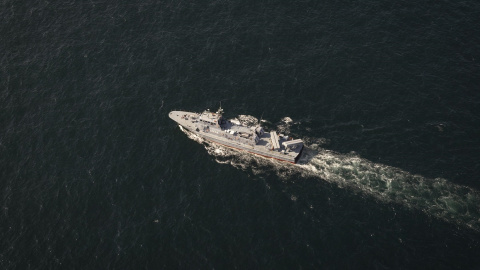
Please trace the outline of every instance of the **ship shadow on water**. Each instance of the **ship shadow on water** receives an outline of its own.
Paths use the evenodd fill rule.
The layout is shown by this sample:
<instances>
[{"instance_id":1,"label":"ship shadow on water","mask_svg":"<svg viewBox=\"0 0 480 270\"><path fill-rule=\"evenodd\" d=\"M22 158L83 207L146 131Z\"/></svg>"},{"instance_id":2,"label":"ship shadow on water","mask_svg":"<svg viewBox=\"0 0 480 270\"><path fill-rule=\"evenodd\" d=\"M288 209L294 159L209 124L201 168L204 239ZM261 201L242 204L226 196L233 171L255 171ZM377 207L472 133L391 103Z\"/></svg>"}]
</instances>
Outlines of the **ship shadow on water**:
<instances>
[{"instance_id":1,"label":"ship shadow on water","mask_svg":"<svg viewBox=\"0 0 480 270\"><path fill-rule=\"evenodd\" d=\"M300 156L297 162L297 165L306 165L309 163L320 153L318 149L316 148L310 148L306 146L305 145Z\"/></svg>"}]
</instances>

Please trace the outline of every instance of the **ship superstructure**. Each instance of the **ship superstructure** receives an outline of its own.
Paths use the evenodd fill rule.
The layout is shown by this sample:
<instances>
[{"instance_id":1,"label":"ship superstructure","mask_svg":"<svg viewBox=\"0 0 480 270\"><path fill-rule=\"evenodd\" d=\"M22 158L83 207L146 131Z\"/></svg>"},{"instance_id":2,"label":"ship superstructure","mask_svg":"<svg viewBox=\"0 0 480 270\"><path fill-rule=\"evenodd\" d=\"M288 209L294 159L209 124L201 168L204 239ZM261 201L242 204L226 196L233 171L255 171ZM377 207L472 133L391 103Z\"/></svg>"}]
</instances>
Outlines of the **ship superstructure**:
<instances>
[{"instance_id":1,"label":"ship superstructure","mask_svg":"<svg viewBox=\"0 0 480 270\"><path fill-rule=\"evenodd\" d=\"M262 156L292 163L296 163L303 149L303 141L299 139L295 140L283 134L279 134L275 131L267 132L259 125L250 127L233 120L228 120L223 117L223 110L221 107L215 112L211 112L207 110L202 113L198 113L182 111L173 111L169 113L169 117L183 127L190 131L207 140L232 148L245 151Z\"/></svg>"}]
</instances>

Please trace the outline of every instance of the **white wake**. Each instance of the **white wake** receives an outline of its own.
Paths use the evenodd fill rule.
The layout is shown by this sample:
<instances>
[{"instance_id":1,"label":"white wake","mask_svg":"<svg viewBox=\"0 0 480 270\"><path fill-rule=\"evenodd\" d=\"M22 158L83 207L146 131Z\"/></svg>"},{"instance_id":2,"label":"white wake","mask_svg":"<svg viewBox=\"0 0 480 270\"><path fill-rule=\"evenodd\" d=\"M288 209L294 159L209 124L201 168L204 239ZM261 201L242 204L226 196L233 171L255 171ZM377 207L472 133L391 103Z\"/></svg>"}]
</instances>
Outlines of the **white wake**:
<instances>
[{"instance_id":1,"label":"white wake","mask_svg":"<svg viewBox=\"0 0 480 270\"><path fill-rule=\"evenodd\" d=\"M298 166L301 167L305 176L317 176L327 181L336 183L340 187L357 189L382 201L398 203L405 206L422 211L429 215L451 222L469 227L480 231L480 193L472 188L455 184L443 178L428 179L420 175L412 174L401 169L369 161L354 154L342 154L323 149L317 151L307 148Z\"/></svg>"}]
</instances>

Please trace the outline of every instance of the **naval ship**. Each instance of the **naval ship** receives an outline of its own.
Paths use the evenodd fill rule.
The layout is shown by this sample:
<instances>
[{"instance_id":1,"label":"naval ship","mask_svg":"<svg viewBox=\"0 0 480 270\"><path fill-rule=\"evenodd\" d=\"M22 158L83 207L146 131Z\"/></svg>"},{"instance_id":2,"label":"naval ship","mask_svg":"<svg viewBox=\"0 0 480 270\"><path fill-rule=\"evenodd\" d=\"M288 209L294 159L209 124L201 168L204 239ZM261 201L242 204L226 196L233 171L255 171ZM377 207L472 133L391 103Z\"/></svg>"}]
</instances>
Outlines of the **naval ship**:
<instances>
[{"instance_id":1,"label":"naval ship","mask_svg":"<svg viewBox=\"0 0 480 270\"><path fill-rule=\"evenodd\" d=\"M245 151L261 156L295 164L298 160L303 149L303 141L300 139L294 139L283 134L279 134L275 131L267 132L259 125L253 126L247 126L242 124L236 120L228 120L223 117L223 109L221 107L215 112L211 112L207 110L202 113L198 113L182 111L171 111L168 116L182 127L199 136L209 141L231 148L238 150Z\"/></svg>"}]
</instances>

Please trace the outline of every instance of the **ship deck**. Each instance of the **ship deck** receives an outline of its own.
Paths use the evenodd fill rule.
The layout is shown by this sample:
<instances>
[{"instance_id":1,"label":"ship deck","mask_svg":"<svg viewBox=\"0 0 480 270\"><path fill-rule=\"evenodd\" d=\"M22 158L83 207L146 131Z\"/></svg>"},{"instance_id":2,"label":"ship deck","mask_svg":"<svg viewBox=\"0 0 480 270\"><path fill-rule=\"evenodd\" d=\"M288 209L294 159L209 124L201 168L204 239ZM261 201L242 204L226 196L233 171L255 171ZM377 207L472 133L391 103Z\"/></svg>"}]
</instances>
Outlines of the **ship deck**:
<instances>
[{"instance_id":1,"label":"ship deck","mask_svg":"<svg viewBox=\"0 0 480 270\"><path fill-rule=\"evenodd\" d=\"M204 112L203 114L181 111L172 111L169 115L170 118L185 128L211 141L233 148L247 151L255 154L288 162L295 163L303 148L303 145L297 147L287 148L281 143L286 142L290 139L282 134L277 135L274 133L275 138L278 138L278 144L272 143L272 134L268 132L264 132L261 136L258 136L258 142L254 140L256 127L249 127L228 121L221 127L217 124L218 115L210 112Z\"/></svg>"}]
</instances>

